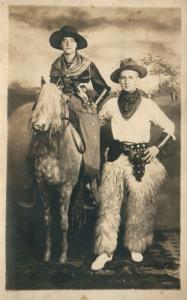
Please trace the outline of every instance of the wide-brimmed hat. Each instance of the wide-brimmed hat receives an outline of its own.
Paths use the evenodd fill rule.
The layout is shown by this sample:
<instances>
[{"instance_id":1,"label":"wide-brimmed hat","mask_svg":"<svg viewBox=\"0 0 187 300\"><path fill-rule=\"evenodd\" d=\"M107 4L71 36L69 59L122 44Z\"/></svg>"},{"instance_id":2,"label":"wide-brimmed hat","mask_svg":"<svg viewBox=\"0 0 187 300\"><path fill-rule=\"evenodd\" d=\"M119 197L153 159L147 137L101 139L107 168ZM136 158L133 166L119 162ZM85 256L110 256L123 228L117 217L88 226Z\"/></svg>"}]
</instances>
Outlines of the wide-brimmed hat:
<instances>
[{"instance_id":1,"label":"wide-brimmed hat","mask_svg":"<svg viewBox=\"0 0 187 300\"><path fill-rule=\"evenodd\" d=\"M126 70L132 70L137 71L141 79L147 75L147 70L144 66L138 65L136 61L131 58L127 58L127 59L122 60L120 64L120 67L113 72L110 77L113 82L118 83L119 78L121 71Z\"/></svg>"},{"instance_id":2,"label":"wide-brimmed hat","mask_svg":"<svg viewBox=\"0 0 187 300\"><path fill-rule=\"evenodd\" d=\"M77 32L76 28L73 28L75 27L69 25L65 25L59 30L52 33L49 39L50 44L53 48L62 50L61 45L62 39L65 37L72 37L76 40L77 44L77 49L82 49L87 47L87 40L81 35Z\"/></svg>"}]
</instances>

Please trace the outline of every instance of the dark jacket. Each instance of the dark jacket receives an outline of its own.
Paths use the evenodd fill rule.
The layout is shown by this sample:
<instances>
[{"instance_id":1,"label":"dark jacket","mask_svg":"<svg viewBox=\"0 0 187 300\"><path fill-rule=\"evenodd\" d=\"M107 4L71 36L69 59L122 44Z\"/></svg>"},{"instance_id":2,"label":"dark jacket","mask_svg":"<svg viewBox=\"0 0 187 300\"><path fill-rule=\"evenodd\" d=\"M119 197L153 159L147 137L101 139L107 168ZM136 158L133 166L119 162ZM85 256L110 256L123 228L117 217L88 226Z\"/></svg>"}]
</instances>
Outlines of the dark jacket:
<instances>
[{"instance_id":1,"label":"dark jacket","mask_svg":"<svg viewBox=\"0 0 187 300\"><path fill-rule=\"evenodd\" d=\"M50 81L56 84L61 87L63 92L66 93L74 93L75 90L78 85L82 83L82 84L91 82L93 86L95 93L94 97L92 97L93 101L95 102L102 93L102 96L99 102L99 104L103 102L104 100L108 95L110 91L110 87L108 86L103 78L100 73L98 69L92 61L84 71L72 76L67 75L63 68L63 64L59 64L59 60L63 57L61 55L53 64L51 70L50 77ZM56 68L57 62L58 64L58 68Z\"/></svg>"}]
</instances>

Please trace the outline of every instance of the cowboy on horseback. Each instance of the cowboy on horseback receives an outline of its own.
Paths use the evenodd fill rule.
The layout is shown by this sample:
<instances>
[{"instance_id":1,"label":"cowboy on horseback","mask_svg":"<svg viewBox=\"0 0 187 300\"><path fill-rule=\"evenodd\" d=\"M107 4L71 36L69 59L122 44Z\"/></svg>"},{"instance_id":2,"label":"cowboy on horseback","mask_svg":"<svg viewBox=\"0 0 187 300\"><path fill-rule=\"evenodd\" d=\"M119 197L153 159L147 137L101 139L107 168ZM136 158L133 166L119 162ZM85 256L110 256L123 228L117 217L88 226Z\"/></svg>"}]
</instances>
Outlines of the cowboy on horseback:
<instances>
[{"instance_id":1,"label":"cowboy on horseback","mask_svg":"<svg viewBox=\"0 0 187 300\"><path fill-rule=\"evenodd\" d=\"M77 32L77 30L72 26L66 25L59 30L52 33L49 40L51 46L56 49L62 50L63 54L55 60L51 67L50 76L50 84L55 84L65 97L69 108L69 120L77 131L81 138L83 151L83 162L79 186L80 184L79 196L82 194L85 184L94 188L96 187L96 179L98 178L100 167L100 127L97 115L97 106L100 105L109 94L110 88L106 83L93 62L79 54L77 50L83 49L87 47L87 42L85 38ZM34 175L33 166L33 156L32 149L34 143L32 139L29 149L29 152L26 160L30 177L30 181L25 190L27 195L19 204L25 207L31 207L34 205L33 196ZM90 95L88 85L91 83L96 96Z\"/></svg>"}]
</instances>

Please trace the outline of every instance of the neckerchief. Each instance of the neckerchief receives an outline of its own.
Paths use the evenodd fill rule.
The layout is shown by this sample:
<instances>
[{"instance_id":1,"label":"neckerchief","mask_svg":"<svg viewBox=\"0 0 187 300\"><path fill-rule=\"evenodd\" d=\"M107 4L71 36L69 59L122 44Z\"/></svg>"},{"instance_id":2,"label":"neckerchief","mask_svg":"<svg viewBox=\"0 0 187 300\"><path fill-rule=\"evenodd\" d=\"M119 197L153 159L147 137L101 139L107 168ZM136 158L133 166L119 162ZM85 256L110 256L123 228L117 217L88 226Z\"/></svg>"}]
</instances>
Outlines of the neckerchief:
<instances>
[{"instance_id":1,"label":"neckerchief","mask_svg":"<svg viewBox=\"0 0 187 300\"><path fill-rule=\"evenodd\" d=\"M122 91L118 99L118 104L120 111L122 115L125 119L128 119L134 114L138 107L141 101L141 95L138 89L137 88L134 92L130 93L126 91Z\"/></svg>"},{"instance_id":2,"label":"neckerchief","mask_svg":"<svg viewBox=\"0 0 187 300\"><path fill-rule=\"evenodd\" d=\"M50 76L68 76L66 77L76 76L80 74L86 70L89 66L91 63L91 61L77 53L71 63L66 63L64 54L63 54L58 58L56 60L53 64L51 69Z\"/></svg>"}]
</instances>

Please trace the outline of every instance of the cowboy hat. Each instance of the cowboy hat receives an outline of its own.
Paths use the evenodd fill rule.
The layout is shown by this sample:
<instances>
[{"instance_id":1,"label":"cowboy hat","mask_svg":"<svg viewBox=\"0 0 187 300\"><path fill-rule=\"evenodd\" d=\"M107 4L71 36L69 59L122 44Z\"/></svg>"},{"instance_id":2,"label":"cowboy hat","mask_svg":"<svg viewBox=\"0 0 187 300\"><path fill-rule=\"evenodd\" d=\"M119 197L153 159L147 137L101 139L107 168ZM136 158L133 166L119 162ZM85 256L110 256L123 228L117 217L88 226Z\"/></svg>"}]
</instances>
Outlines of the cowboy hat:
<instances>
[{"instance_id":1,"label":"cowboy hat","mask_svg":"<svg viewBox=\"0 0 187 300\"><path fill-rule=\"evenodd\" d=\"M137 71L141 79L147 75L147 70L144 66L138 65L136 61L131 58L128 58L121 61L120 67L113 72L110 77L113 82L118 83L119 78L121 71L126 70L132 70Z\"/></svg>"},{"instance_id":2,"label":"cowboy hat","mask_svg":"<svg viewBox=\"0 0 187 300\"><path fill-rule=\"evenodd\" d=\"M61 45L62 39L65 37L73 37L77 43L77 49L82 49L87 47L87 43L86 39L77 32L76 28L73 28L75 27L69 25L65 25L59 30L52 33L49 39L50 44L53 48L62 50Z\"/></svg>"}]
</instances>

